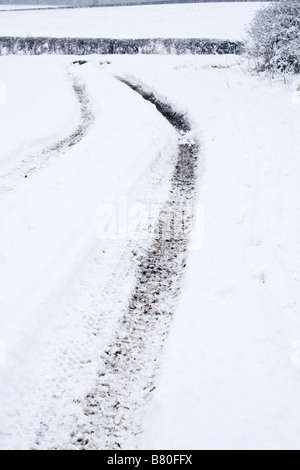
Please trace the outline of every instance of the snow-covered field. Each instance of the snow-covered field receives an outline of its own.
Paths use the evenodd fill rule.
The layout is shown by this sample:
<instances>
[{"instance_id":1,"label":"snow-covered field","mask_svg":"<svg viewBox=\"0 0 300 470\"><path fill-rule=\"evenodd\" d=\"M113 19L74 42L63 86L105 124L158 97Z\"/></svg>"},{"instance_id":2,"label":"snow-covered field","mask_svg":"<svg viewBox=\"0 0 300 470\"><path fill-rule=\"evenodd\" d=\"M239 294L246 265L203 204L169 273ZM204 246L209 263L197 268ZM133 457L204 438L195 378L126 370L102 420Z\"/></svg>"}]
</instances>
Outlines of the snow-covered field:
<instances>
[{"instance_id":1,"label":"snow-covered field","mask_svg":"<svg viewBox=\"0 0 300 470\"><path fill-rule=\"evenodd\" d=\"M259 2L228 2L226 3L218 3L159 5L82 9L36 11L8 13L2 12L0 16L0 36L9 36L83 37L133 38L158 38L162 37L181 38L193 38L242 39L245 34L245 27L252 18L254 13L263 3Z\"/></svg>"},{"instance_id":2,"label":"snow-covered field","mask_svg":"<svg viewBox=\"0 0 300 470\"><path fill-rule=\"evenodd\" d=\"M138 328L128 332L122 322L135 286L139 263L149 248L149 240L123 236L106 239L99 238L99 225L108 209L120 219L127 204L134 222L138 214L138 204L161 204L169 197L179 134L154 107L115 77L119 77L155 92L161 100L187 116L193 130L185 138L200 142L196 203L204 209L204 246L190 247L180 298L163 356L153 358L163 364L152 388L153 400L133 394L134 409L105 420L108 431L124 449L299 449L300 411L298 400L300 385L300 159L300 77L288 84L249 74L247 61L236 56L130 56L86 57L87 65L72 65L73 57L0 57L0 98L5 87L5 104L0 100L1 145L0 150L0 449L88 449L93 407L118 409L122 404L113 401L112 395L96 395L102 378L120 374L120 336L128 344L135 337L137 360L144 351ZM92 439L103 449L108 446L99 420ZM240 26L237 16L231 23L234 38ZM111 363L104 357L114 346L118 346ZM135 435L133 424L139 423L144 433ZM147 381L149 372L145 366L139 374ZM154 354L159 349L152 338ZM126 396L120 383L120 398ZM130 392L131 378L125 388ZM247 11L254 4L244 4ZM211 9L217 5L200 5ZM220 12L227 5L218 5Z\"/></svg>"},{"instance_id":3,"label":"snow-covered field","mask_svg":"<svg viewBox=\"0 0 300 470\"><path fill-rule=\"evenodd\" d=\"M176 106L189 112L201 136L202 147L199 180L199 202L205 206L205 249L190 254L184 290L171 333L154 403L149 413L149 421L142 442L142 448L180 449L200 448L209 449L299 449L300 409L298 405L300 337L300 245L299 241L300 219L299 187L300 167L299 155L300 143L299 127L300 107L290 88L280 83L270 85L269 80L248 76L246 64L236 64L236 59L189 58L173 63L155 58L150 68L146 68L146 61L125 60L128 73L138 77L172 100Z\"/></svg>"},{"instance_id":4,"label":"snow-covered field","mask_svg":"<svg viewBox=\"0 0 300 470\"><path fill-rule=\"evenodd\" d=\"M26 10L54 8L58 8L58 6L52 5L20 5L16 4L14 5L10 5L0 4L0 11L4 10L2 11Z\"/></svg>"},{"instance_id":5,"label":"snow-covered field","mask_svg":"<svg viewBox=\"0 0 300 470\"><path fill-rule=\"evenodd\" d=\"M0 196L0 209L2 222L1 239L1 339L6 349L6 365L1 367L1 446L29 447L35 443L44 426L60 421L66 410L72 415L73 398L83 398L99 372L99 352L104 349L116 329L115 322L121 314L131 289L133 272L132 259L133 242L120 240L110 243L98 239L96 231L104 204L117 204L120 197L126 197L132 204L137 197L148 199L149 180L152 186L158 172L163 183L168 176L170 164L169 160L176 143L172 127L148 104L110 76L102 73L97 64L86 67L84 78L95 121L86 138L67 152L58 153L59 157L44 161L42 150L60 139L62 128L67 134L73 121L79 120L78 107L71 85L67 80L66 67L70 61L46 58L26 60L9 58L0 60L6 72L6 105L1 106L1 128L4 135L13 129L14 134L1 149L1 164L13 166L12 154L18 156L18 166L1 182L5 187ZM150 193L152 200L163 198L169 186L166 182ZM32 171L24 175L21 168L29 157L33 163ZM26 80L14 81L15 76L24 76L23 69L28 70ZM15 114L18 105L18 120L12 123L11 116ZM12 179L12 185L6 190L6 178ZM40 95L40 86L44 87L44 100ZM65 428L66 435L70 440L70 429ZM77 69L73 67L70 72L76 76Z\"/></svg>"},{"instance_id":6,"label":"snow-covered field","mask_svg":"<svg viewBox=\"0 0 300 470\"><path fill-rule=\"evenodd\" d=\"M77 402L90 387L99 368L98 352L108 344L132 286L131 251L125 242L101 242L96 238L97 208L103 202L115 202L122 195L163 200L167 186L152 187L155 171L170 173L170 156L174 149L173 131L155 109L113 78L112 74L134 77L157 90L179 108L188 112L201 140L201 162L199 174L199 202L205 206L205 243L203 251L191 252L182 298L171 333L154 403L141 445L150 448L279 448L298 447L299 411L297 405L299 370L296 341L300 340L299 285L299 163L298 156L300 107L293 101L290 89L281 83L271 86L268 80L251 77L235 57L130 57L111 57L112 64L100 67L98 58L90 58L90 64L81 69L69 67L69 71L85 81L95 117L94 127L81 143L28 178L20 180L13 192L1 196L1 339L6 345L6 365L1 367L1 447L27 448L40 441L42 446L61 445L67 447L70 431L76 424L80 406ZM11 117L18 103L20 115L14 127L14 142L10 138L1 152L2 166L14 152L26 159L33 145L36 151L60 136L58 128L66 126L78 105L66 79L65 68L70 58L9 58L1 58L8 85L7 104L1 107L1 125L4 135L12 130ZM12 79L25 69L29 75L25 84ZM38 85L42 78L47 93L41 98ZM44 137L35 141L31 128L37 128ZM60 92L55 101L51 99L55 87ZM164 162L154 162L158 155L164 155ZM61 121L55 121L55 105ZM112 284L117 284L117 292L113 292ZM30 102L33 110L28 118Z\"/></svg>"}]
</instances>

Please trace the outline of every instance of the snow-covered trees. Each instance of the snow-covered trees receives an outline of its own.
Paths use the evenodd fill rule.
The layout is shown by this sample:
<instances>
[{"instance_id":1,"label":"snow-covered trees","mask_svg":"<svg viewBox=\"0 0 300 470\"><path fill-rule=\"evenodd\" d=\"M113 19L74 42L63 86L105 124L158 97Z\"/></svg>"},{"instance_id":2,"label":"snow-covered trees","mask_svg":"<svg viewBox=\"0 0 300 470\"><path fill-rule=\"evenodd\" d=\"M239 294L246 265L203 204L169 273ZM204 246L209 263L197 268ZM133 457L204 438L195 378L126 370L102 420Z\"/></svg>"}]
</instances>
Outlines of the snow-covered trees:
<instances>
[{"instance_id":1,"label":"snow-covered trees","mask_svg":"<svg viewBox=\"0 0 300 470\"><path fill-rule=\"evenodd\" d=\"M248 29L249 38L247 48L249 56L255 59L257 70L263 71L268 70L273 71L279 71L289 73L300 73L300 0L279 0L258 11Z\"/></svg>"}]
</instances>

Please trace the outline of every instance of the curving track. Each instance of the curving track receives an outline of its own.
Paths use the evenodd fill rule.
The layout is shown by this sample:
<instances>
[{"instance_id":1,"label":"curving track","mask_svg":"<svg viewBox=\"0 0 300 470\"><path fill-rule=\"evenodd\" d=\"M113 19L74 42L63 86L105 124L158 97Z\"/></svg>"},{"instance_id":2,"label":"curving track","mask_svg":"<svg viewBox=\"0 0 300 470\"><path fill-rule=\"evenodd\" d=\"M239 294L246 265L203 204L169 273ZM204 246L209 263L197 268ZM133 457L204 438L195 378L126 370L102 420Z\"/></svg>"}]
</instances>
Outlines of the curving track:
<instances>
[{"instance_id":1,"label":"curving track","mask_svg":"<svg viewBox=\"0 0 300 470\"><path fill-rule=\"evenodd\" d=\"M191 127L186 116L173 110L171 106L161 101L151 92L147 92L141 87L127 81L121 80L144 98L154 104L159 111L178 131L178 151L174 166L169 198L160 210L156 228L151 246L137 260L136 281L127 309L120 321L114 341L102 355L106 370L100 372L97 384L86 397L82 410L81 423L72 435L72 443L76 448L91 449L121 449L134 447L142 430L142 425L146 410L147 404L152 397L165 341L174 315L186 264L186 256L188 245L188 238L192 223L192 211L197 173L197 164L199 145L195 139L189 138ZM178 230L178 211L181 211L180 225Z\"/></svg>"},{"instance_id":2,"label":"curving track","mask_svg":"<svg viewBox=\"0 0 300 470\"><path fill-rule=\"evenodd\" d=\"M50 159L55 158L64 154L72 147L77 144L83 139L87 132L94 122L94 118L87 95L85 90L85 86L74 77L72 77L72 86L80 105L81 117L78 125L72 134L57 142L51 146L44 149L41 153L31 155L18 166L6 173L0 175L0 196L8 193L14 190L19 184L32 175L37 173L41 169L46 166Z\"/></svg>"},{"instance_id":3,"label":"curving track","mask_svg":"<svg viewBox=\"0 0 300 470\"><path fill-rule=\"evenodd\" d=\"M137 444L149 402L152 398L165 342L175 313L185 268L189 234L192 223L199 144L192 136L190 121L154 94L130 82L119 79L123 84L111 79L116 86L113 90L133 102L137 101L143 110L151 107L134 94L138 94L154 105L177 131L177 151L172 160L170 151L167 165L164 157L159 153L138 179L131 181L136 193L143 196L148 203L156 197L156 185L159 189L159 201L165 201L160 207L153 224L150 241L123 240L116 246L109 245L101 252L95 244L93 253L91 273L88 267L83 277L84 286L77 291L70 305L65 305L66 311L72 313L72 322L78 318L80 334L72 335L73 327L62 322L71 333L73 342L78 336L80 341L76 347L75 362L72 354L73 344L67 352L70 343L63 341L63 350L54 351L55 364L49 366L43 379L47 383L57 380L54 385L50 384L51 398L42 391L40 398L36 383L38 400L44 397L44 403L38 403L36 416L27 415L22 399L11 404L15 414L8 427L7 441L13 440L15 429L21 424L30 437L28 446L33 449L49 448L98 449L134 448ZM0 195L11 191L27 177L46 166L50 158L58 158L83 138L94 121L84 86L74 80L73 87L81 106L81 122L72 135L58 142L39 155L35 155L6 178L7 185L0 188ZM83 388L83 394L66 396L65 390L73 380L73 375ZM108 335L111 340L96 342L97 346L89 349L85 343L81 343L81 336L89 338ZM61 370L70 372L70 382L54 375L58 363ZM115 305L121 302L123 306L114 321ZM25 386L24 397L32 385L30 376ZM57 397L70 407L71 411L62 409ZM155 123L157 118L170 130L171 129L153 110ZM124 280L130 277L130 283L124 287ZM50 357L47 350L42 361ZM89 372L89 365L93 360L94 366ZM81 377L88 377L88 386ZM171 132L172 139L176 139L176 133ZM123 128L122 115L119 124ZM77 367L84 369L81 375ZM17 417L20 406L21 418ZM60 432L66 437L62 441ZM76 309L81 313L73 315Z\"/></svg>"}]
</instances>

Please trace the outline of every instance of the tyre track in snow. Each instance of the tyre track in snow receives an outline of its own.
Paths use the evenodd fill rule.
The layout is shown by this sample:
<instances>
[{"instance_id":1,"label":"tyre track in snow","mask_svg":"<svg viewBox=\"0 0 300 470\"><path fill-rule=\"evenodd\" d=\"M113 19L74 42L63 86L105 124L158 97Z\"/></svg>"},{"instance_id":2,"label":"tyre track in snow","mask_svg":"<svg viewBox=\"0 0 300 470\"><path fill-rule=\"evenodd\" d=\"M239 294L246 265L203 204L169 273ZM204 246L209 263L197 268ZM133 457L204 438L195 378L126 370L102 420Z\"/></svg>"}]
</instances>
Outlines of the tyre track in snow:
<instances>
[{"instance_id":1,"label":"tyre track in snow","mask_svg":"<svg viewBox=\"0 0 300 470\"><path fill-rule=\"evenodd\" d=\"M0 175L0 197L2 197L14 190L18 185L24 182L24 180L29 178L47 165L50 159L56 158L64 154L83 139L87 132L94 122L94 117L91 109L89 100L84 85L76 78L72 76L72 87L80 105L80 114L81 112L80 122L72 134L39 152L27 157L16 167L4 174Z\"/></svg>"},{"instance_id":2,"label":"tyre track in snow","mask_svg":"<svg viewBox=\"0 0 300 470\"><path fill-rule=\"evenodd\" d=\"M155 383L165 342L169 331L181 288L188 246L188 236L192 227L192 213L190 209L194 204L199 144L194 138L189 137L191 129L190 123L184 115L175 111L171 106L157 98L154 93L146 91L141 87L125 80L119 79L148 101L154 104L158 110L178 131L178 152L174 165L169 197L160 210L152 242L150 248L134 253L137 266L136 281L127 309L121 319L113 342L102 355L103 370L99 372L97 382L82 404L82 416L78 419L78 424L71 436L71 443L75 448L88 450L97 449L127 449L136 447L147 408L155 389ZM177 223L179 211L181 214L179 228Z\"/></svg>"}]
</instances>

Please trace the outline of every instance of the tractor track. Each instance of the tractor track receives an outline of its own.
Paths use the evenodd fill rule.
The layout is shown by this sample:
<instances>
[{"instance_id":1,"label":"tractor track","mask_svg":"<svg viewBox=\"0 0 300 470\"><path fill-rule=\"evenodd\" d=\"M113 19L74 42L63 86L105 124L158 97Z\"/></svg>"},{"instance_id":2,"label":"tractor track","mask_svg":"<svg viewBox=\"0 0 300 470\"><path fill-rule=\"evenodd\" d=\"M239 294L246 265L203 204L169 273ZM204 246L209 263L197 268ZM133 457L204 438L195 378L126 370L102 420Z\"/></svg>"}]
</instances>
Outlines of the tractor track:
<instances>
[{"instance_id":1,"label":"tractor track","mask_svg":"<svg viewBox=\"0 0 300 470\"><path fill-rule=\"evenodd\" d=\"M86 93L85 86L74 77L72 77L72 86L80 105L80 114L81 112L80 122L72 134L39 152L28 156L17 166L12 169L8 172L0 175L0 197L6 195L14 190L19 184L24 182L24 180L35 174L47 165L50 160L64 154L82 140L94 122L94 118L88 97Z\"/></svg>"},{"instance_id":2,"label":"tractor track","mask_svg":"<svg viewBox=\"0 0 300 470\"><path fill-rule=\"evenodd\" d=\"M100 450L131 449L137 446L148 404L152 398L164 346L176 308L186 264L189 236L192 227L195 186L197 175L199 144L196 139L191 137L191 126L185 115L177 112L168 104L162 101L154 94L131 82L118 78L148 101L154 104L158 110L178 131L178 153L175 160L169 197L160 210L150 247L134 253L136 264L136 282L126 310L120 320L115 339L102 354L101 360L104 365L103 370L99 371L97 382L82 404L82 416L78 418L78 423L71 436L71 444L74 448L88 450L96 449Z\"/></svg>"}]
</instances>

